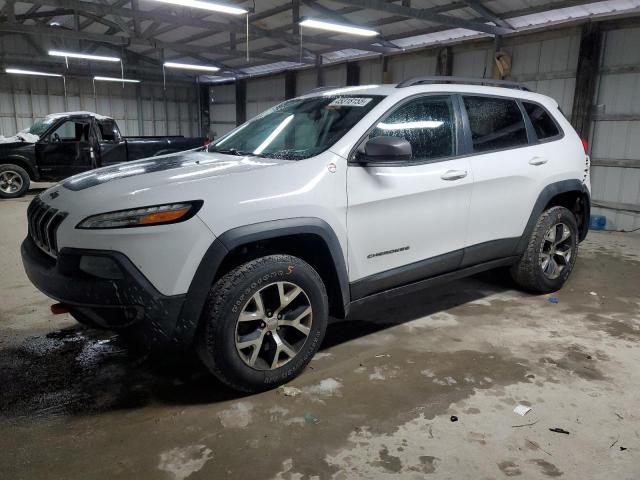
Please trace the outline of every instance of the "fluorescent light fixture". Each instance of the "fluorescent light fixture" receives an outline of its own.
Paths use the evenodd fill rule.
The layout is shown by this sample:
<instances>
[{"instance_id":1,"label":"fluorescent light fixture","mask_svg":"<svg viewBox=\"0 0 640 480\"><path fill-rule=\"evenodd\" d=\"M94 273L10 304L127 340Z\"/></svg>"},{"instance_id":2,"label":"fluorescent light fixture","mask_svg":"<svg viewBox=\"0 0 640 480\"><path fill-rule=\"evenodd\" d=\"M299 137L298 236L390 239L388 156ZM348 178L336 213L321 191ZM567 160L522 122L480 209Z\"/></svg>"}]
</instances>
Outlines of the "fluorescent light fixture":
<instances>
[{"instance_id":1,"label":"fluorescent light fixture","mask_svg":"<svg viewBox=\"0 0 640 480\"><path fill-rule=\"evenodd\" d=\"M96 81L119 82L132 83L140 83L140 80L134 79L130 79L115 77L94 76L93 80Z\"/></svg>"},{"instance_id":2,"label":"fluorescent light fixture","mask_svg":"<svg viewBox=\"0 0 640 480\"><path fill-rule=\"evenodd\" d=\"M249 10L228 5L197 0L154 0L161 3L176 5L183 7L188 7L223 13L232 14L234 15L247 14Z\"/></svg>"},{"instance_id":3,"label":"fluorescent light fixture","mask_svg":"<svg viewBox=\"0 0 640 480\"><path fill-rule=\"evenodd\" d=\"M293 119L294 115L292 113L282 121L256 149L253 153L257 155L261 154L280 134Z\"/></svg>"},{"instance_id":4,"label":"fluorescent light fixture","mask_svg":"<svg viewBox=\"0 0 640 480\"><path fill-rule=\"evenodd\" d=\"M164 65L165 68L171 68L193 70L201 71L216 72L220 70L220 67L200 65L177 63L175 62L165 62Z\"/></svg>"},{"instance_id":5,"label":"fluorescent light fixture","mask_svg":"<svg viewBox=\"0 0 640 480\"><path fill-rule=\"evenodd\" d=\"M418 121L398 123L390 123L392 124L380 122L376 127L385 130L397 130L414 129L433 128L437 128L443 125L443 121L432 121L428 120L426 121Z\"/></svg>"},{"instance_id":6,"label":"fluorescent light fixture","mask_svg":"<svg viewBox=\"0 0 640 480\"><path fill-rule=\"evenodd\" d=\"M55 56L69 58L74 58L90 60L112 62L120 62L121 59L117 57L102 56L62 51L55 50L51 50L47 52L51 56Z\"/></svg>"},{"instance_id":7,"label":"fluorescent light fixture","mask_svg":"<svg viewBox=\"0 0 640 480\"><path fill-rule=\"evenodd\" d=\"M59 74L50 73L34 71L20 69L12 68L6 68L5 72L10 74L29 75L38 76L59 77L63 77L63 75Z\"/></svg>"},{"instance_id":8,"label":"fluorescent light fixture","mask_svg":"<svg viewBox=\"0 0 640 480\"><path fill-rule=\"evenodd\" d=\"M379 32L373 30L362 28L341 24L311 19L305 19L299 22L299 25L306 27L314 28L342 33L363 36L375 36L379 35Z\"/></svg>"}]
</instances>

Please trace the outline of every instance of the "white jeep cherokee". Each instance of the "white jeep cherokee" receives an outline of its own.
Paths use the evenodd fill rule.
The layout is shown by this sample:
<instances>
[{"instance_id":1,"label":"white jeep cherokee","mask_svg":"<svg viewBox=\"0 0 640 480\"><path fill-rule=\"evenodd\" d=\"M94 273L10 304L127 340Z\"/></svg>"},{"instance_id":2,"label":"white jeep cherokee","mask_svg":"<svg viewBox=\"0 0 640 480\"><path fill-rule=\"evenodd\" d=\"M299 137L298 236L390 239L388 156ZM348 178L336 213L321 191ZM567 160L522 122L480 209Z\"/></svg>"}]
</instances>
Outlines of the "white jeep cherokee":
<instances>
[{"instance_id":1,"label":"white jeep cherokee","mask_svg":"<svg viewBox=\"0 0 640 480\"><path fill-rule=\"evenodd\" d=\"M72 177L35 197L28 210L29 234L22 246L23 263L30 280L44 293L62 303L80 323L121 331L151 347L196 348L203 362L225 383L243 391L258 391L287 382L301 372L322 343L329 316L346 317L352 304L422 288L496 267L509 266L516 283L533 292L557 291L572 273L579 243L587 234L590 207L589 161L580 139L552 99L507 82L425 77L390 85L325 89L282 103L230 132L207 148L108 167Z\"/></svg>"}]
</instances>

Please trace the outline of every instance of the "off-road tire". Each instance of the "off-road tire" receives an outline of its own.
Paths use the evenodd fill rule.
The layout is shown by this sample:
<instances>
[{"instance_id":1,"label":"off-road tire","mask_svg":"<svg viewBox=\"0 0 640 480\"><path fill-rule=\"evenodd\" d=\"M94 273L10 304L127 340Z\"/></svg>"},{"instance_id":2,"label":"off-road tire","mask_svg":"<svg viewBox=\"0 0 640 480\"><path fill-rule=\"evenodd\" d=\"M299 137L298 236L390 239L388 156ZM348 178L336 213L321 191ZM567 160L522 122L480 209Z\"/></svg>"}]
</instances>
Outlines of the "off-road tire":
<instances>
[{"instance_id":1,"label":"off-road tire","mask_svg":"<svg viewBox=\"0 0 640 480\"><path fill-rule=\"evenodd\" d=\"M4 191L0 188L0 198L6 199L13 198L17 198L22 196L29 190L30 184L30 178L28 172L21 167L16 165L10 164L2 164L0 167L0 176L5 172L12 172L16 174L21 178L22 184L20 188L14 192L9 193Z\"/></svg>"},{"instance_id":2,"label":"off-road tire","mask_svg":"<svg viewBox=\"0 0 640 480\"><path fill-rule=\"evenodd\" d=\"M299 258L288 255L277 254L258 258L237 267L218 280L211 289L201 317L196 344L197 353L202 361L217 378L235 390L251 393L271 389L288 382L302 372L320 346L325 334L328 318L328 301L325 287L320 276L311 266ZM267 286L277 281L290 282L302 288L308 298L312 311L311 330L298 353L287 363L271 370L261 370L250 367L241 357L236 345L236 325L243 308L253 296Z\"/></svg>"},{"instance_id":3,"label":"off-road tire","mask_svg":"<svg viewBox=\"0 0 640 480\"><path fill-rule=\"evenodd\" d=\"M557 206L544 211L539 218L531 234L525 250L520 259L511 268L510 272L513 279L522 289L536 293L550 293L559 290L567 280L574 267L578 251L578 239L579 233L576 219L573 213L565 207ZM555 225L561 223L566 225L571 233L570 242L572 251L568 262L557 278L547 278L541 266L541 255L545 240L546 233Z\"/></svg>"}]
</instances>

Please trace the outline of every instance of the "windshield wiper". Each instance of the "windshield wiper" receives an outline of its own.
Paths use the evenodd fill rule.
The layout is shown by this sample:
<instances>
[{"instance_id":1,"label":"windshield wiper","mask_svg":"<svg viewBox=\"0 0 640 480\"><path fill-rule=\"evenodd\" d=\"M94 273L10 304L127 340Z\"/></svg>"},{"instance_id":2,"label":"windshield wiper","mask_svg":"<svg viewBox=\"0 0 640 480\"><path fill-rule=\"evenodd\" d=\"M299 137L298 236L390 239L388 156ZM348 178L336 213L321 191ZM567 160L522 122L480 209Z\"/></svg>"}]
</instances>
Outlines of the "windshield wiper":
<instances>
[{"instance_id":1,"label":"windshield wiper","mask_svg":"<svg viewBox=\"0 0 640 480\"><path fill-rule=\"evenodd\" d=\"M231 148L227 149L214 149L209 151L212 153L216 153L229 154L239 156L253 155L252 154L251 152L246 152L240 151L234 148Z\"/></svg>"}]
</instances>

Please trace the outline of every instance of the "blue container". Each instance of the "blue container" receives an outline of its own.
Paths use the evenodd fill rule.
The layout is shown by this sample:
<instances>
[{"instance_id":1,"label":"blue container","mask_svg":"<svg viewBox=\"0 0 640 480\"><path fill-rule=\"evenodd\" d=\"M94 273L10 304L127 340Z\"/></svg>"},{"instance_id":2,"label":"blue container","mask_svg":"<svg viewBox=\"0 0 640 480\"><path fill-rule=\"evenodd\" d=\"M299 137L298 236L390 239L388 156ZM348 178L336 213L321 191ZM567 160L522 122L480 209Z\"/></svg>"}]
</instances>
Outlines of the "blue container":
<instances>
[{"instance_id":1,"label":"blue container","mask_svg":"<svg viewBox=\"0 0 640 480\"><path fill-rule=\"evenodd\" d=\"M590 217L589 228L592 230L605 230L607 221L605 216L601 215L591 215Z\"/></svg>"}]
</instances>

